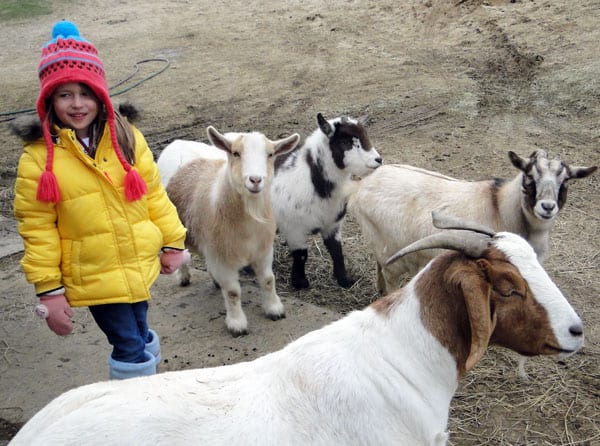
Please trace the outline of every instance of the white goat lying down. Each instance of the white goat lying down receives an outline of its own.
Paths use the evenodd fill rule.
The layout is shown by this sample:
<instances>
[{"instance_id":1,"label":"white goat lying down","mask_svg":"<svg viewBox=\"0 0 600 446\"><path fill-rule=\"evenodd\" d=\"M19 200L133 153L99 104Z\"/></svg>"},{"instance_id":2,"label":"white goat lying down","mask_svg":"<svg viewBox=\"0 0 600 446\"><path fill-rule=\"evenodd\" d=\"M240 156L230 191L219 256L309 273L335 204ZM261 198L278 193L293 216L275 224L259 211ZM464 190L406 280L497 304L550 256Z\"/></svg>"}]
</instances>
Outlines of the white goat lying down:
<instances>
[{"instance_id":1,"label":"white goat lying down","mask_svg":"<svg viewBox=\"0 0 600 446\"><path fill-rule=\"evenodd\" d=\"M226 309L226 325L232 336L247 334L247 320L241 306L241 290L238 271L246 266L252 267L263 293L262 307L269 318L275 320L285 317L284 307L275 291L275 279L272 271L273 247L276 225L272 210L270 195L270 185L273 175L275 158L293 149L300 139L298 133L276 141L270 141L260 132L220 134L214 127L208 127L207 134L212 146L197 142L191 145L208 154L209 158L193 156L186 158L192 142L177 140L164 151L167 160L159 158L158 163L170 177L167 187L167 192L187 230L186 245L190 250L204 256L208 272L221 289ZM189 266L183 265L178 272L181 285L188 285L190 281ZM226 160L213 155L216 150L226 154ZM173 169L182 160L188 161Z\"/></svg>"},{"instance_id":2,"label":"white goat lying down","mask_svg":"<svg viewBox=\"0 0 600 446\"><path fill-rule=\"evenodd\" d=\"M551 231L559 210L567 203L567 181L586 177L595 171L597 167L573 167L558 159L548 160L546 152L541 150L532 153L529 158L523 158L510 150L509 157L512 163L520 172L511 180L496 179L472 182L459 180L407 165L385 165L361 181L358 191L350 198L349 210L356 218L365 239L371 246L377 262L377 286L380 293L385 294L398 287L400 278L405 273L413 275L440 251L427 250L408 255L392 265L385 265L386 260L391 254L413 242L436 231L430 220L431 211L440 210L466 220L479 223L498 231L507 231L519 234L530 242L542 264L547 256Z\"/></svg>"},{"instance_id":3,"label":"white goat lying down","mask_svg":"<svg viewBox=\"0 0 600 446\"><path fill-rule=\"evenodd\" d=\"M492 236L468 231L444 231L417 242L398 254L438 247L458 250L438 256L402 289L382 298L366 308L292 342L283 349L252 361L214 368L171 372L122 381L101 382L77 388L61 395L36 414L14 438L10 446L55 445L233 445L442 445L446 444L449 407L461 376L474 367L490 343L500 345L526 355L556 355L564 358L582 348L584 341L582 321L538 262L532 247L518 235L502 232Z\"/></svg>"},{"instance_id":4,"label":"white goat lying down","mask_svg":"<svg viewBox=\"0 0 600 446\"><path fill-rule=\"evenodd\" d=\"M382 165L382 159L368 137L363 118L355 119L345 116L326 120L320 112L317 116L318 127L306 140L302 146L276 160L275 175L272 184L273 207L279 232L288 245L293 261L291 272L291 285L297 289L309 288L309 282L305 274L305 265L308 253L308 235L320 233L332 260L334 276L341 287L349 287L356 281L346 273L342 249L341 235L348 197L355 183L352 176L365 177Z\"/></svg>"}]
</instances>

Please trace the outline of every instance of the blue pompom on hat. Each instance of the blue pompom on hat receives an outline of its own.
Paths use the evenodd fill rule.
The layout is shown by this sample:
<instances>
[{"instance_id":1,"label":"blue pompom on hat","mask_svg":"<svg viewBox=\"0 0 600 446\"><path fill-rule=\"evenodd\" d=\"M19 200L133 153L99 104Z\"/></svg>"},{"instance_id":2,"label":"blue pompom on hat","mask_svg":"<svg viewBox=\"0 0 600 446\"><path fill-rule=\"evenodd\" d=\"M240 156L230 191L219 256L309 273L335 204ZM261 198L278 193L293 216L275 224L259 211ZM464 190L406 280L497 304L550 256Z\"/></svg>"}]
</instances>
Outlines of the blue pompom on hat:
<instances>
[{"instance_id":1,"label":"blue pompom on hat","mask_svg":"<svg viewBox=\"0 0 600 446\"><path fill-rule=\"evenodd\" d=\"M77 27L74 23L65 20L55 23L52 32L52 39L44 45L47 46L51 43L56 43L58 38L67 39L80 40L78 41L89 42L81 36Z\"/></svg>"}]
</instances>

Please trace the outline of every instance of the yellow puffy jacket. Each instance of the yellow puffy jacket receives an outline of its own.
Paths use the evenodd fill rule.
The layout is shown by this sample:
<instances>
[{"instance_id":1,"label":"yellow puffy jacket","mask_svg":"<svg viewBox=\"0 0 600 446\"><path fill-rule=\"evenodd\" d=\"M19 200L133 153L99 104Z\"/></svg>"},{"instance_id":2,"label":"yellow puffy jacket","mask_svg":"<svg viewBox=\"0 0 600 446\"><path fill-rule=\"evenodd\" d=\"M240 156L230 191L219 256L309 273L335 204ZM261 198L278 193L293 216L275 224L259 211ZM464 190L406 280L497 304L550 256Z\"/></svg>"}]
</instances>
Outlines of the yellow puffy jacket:
<instances>
[{"instance_id":1,"label":"yellow puffy jacket","mask_svg":"<svg viewBox=\"0 0 600 446\"><path fill-rule=\"evenodd\" d=\"M46 147L43 139L26 144L19 162L15 187L14 213L26 248L21 263L28 281L34 284L38 295L64 286L70 306L85 306L113 303L133 303L149 299L151 286L160 272L159 252L162 247L183 248L186 232L160 181L160 176L152 154L142 134L134 126L136 161L135 167L148 186L148 193L140 200L129 203L124 194L125 172L112 147L107 125L93 160L83 152L72 129L59 129L55 142L53 170L59 185L62 200L56 204L36 201L38 181L46 163Z\"/></svg>"}]
</instances>

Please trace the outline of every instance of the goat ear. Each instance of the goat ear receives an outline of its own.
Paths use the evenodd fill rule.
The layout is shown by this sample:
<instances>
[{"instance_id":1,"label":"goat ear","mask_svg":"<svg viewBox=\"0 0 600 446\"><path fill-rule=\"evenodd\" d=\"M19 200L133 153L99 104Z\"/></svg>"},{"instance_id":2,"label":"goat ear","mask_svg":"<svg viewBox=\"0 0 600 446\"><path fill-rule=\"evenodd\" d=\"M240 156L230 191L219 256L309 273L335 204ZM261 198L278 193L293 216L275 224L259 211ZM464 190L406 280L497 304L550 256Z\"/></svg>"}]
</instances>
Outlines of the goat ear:
<instances>
[{"instance_id":1,"label":"goat ear","mask_svg":"<svg viewBox=\"0 0 600 446\"><path fill-rule=\"evenodd\" d=\"M324 134L329 138L333 137L334 131L332 127L329 123L323 116L320 112L317 115L317 119L319 127Z\"/></svg>"},{"instance_id":2,"label":"goat ear","mask_svg":"<svg viewBox=\"0 0 600 446\"><path fill-rule=\"evenodd\" d=\"M370 118L370 116L366 114L365 114L358 117L357 120L358 123L364 126L367 126Z\"/></svg>"},{"instance_id":3,"label":"goat ear","mask_svg":"<svg viewBox=\"0 0 600 446\"><path fill-rule=\"evenodd\" d=\"M573 166L568 168L571 180L572 179L578 179L583 178L588 176L597 170L597 166L585 167L581 167Z\"/></svg>"},{"instance_id":4,"label":"goat ear","mask_svg":"<svg viewBox=\"0 0 600 446\"><path fill-rule=\"evenodd\" d=\"M487 279L487 269L492 267L486 259L478 259L476 263L480 270L471 272L463 277L460 282L462 291L467 309L471 332L471 342L469 355L466 360L465 369L467 371L471 370L475 365L484 355L497 321L495 313L493 315L490 305L491 286Z\"/></svg>"},{"instance_id":5,"label":"goat ear","mask_svg":"<svg viewBox=\"0 0 600 446\"><path fill-rule=\"evenodd\" d=\"M278 156L289 152L293 150L297 145L300 140L300 134L294 133L286 138L275 141L273 141L275 148L275 155Z\"/></svg>"},{"instance_id":6,"label":"goat ear","mask_svg":"<svg viewBox=\"0 0 600 446\"><path fill-rule=\"evenodd\" d=\"M509 158L514 167L524 172L526 169L529 163L529 159L526 159L520 156L514 152L512 151L508 151Z\"/></svg>"},{"instance_id":7,"label":"goat ear","mask_svg":"<svg viewBox=\"0 0 600 446\"><path fill-rule=\"evenodd\" d=\"M231 142L223 135L216 130L212 125L207 128L207 135L210 142L213 146L218 148L227 152L231 152Z\"/></svg>"}]
</instances>

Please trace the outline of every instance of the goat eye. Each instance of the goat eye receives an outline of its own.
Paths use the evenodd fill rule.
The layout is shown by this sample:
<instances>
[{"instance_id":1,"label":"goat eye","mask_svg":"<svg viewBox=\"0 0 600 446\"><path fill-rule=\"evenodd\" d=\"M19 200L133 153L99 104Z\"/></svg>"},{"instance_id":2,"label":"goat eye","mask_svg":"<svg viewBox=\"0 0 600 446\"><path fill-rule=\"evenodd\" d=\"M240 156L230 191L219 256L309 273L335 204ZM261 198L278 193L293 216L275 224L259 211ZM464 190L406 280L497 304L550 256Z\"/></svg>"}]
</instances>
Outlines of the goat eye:
<instances>
[{"instance_id":1,"label":"goat eye","mask_svg":"<svg viewBox=\"0 0 600 446\"><path fill-rule=\"evenodd\" d=\"M524 293L520 291L517 289L513 288L512 284L506 283L504 284L500 284L500 285L496 287L496 290L502 297L507 298L516 297L523 298L525 297Z\"/></svg>"},{"instance_id":2,"label":"goat eye","mask_svg":"<svg viewBox=\"0 0 600 446\"><path fill-rule=\"evenodd\" d=\"M239 158L241 156L239 152L235 151L231 153L233 154L232 155L237 158Z\"/></svg>"},{"instance_id":3,"label":"goat eye","mask_svg":"<svg viewBox=\"0 0 600 446\"><path fill-rule=\"evenodd\" d=\"M510 290L510 292L506 295L503 294L504 297L517 297L521 299L525 299L525 295L521 292L517 290Z\"/></svg>"}]
</instances>

